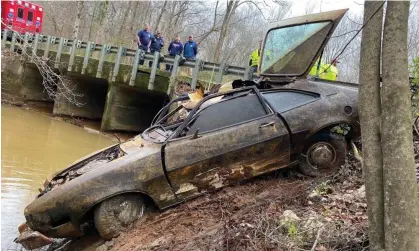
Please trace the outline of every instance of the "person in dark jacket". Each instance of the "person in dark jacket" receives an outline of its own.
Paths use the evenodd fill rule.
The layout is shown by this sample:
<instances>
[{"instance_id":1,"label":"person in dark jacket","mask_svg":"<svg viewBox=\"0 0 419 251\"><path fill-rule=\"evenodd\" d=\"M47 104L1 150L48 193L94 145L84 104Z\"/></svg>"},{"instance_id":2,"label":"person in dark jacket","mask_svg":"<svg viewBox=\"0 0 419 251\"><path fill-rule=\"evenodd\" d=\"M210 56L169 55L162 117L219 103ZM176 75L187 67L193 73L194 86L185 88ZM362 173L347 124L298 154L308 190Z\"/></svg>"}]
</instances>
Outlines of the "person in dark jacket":
<instances>
[{"instance_id":1,"label":"person in dark jacket","mask_svg":"<svg viewBox=\"0 0 419 251\"><path fill-rule=\"evenodd\" d=\"M170 44L168 48L168 51L169 55L174 57L177 55L181 55L183 51L183 45L181 41L179 36L176 36L175 38ZM169 73L172 69L173 65L166 64L166 71L169 71Z\"/></svg>"},{"instance_id":2,"label":"person in dark jacket","mask_svg":"<svg viewBox=\"0 0 419 251\"><path fill-rule=\"evenodd\" d=\"M138 48L142 49L143 51L148 52L149 49L151 44L152 34L150 30L150 26L146 24L145 28L137 33L137 40ZM144 64L144 60L140 60L138 64L142 65Z\"/></svg>"},{"instance_id":3,"label":"person in dark jacket","mask_svg":"<svg viewBox=\"0 0 419 251\"><path fill-rule=\"evenodd\" d=\"M159 31L157 31L155 35L152 37L151 42L150 49L151 53L157 52L161 52L161 50L165 44L164 39L161 35L161 32ZM151 69L153 61L149 61L149 66ZM160 68L160 63L158 63L157 68Z\"/></svg>"},{"instance_id":4,"label":"person in dark jacket","mask_svg":"<svg viewBox=\"0 0 419 251\"><path fill-rule=\"evenodd\" d=\"M198 51L197 45L195 41L193 41L193 36L191 35L189 35L188 40L185 44L184 47L184 56L186 59L195 60L197 55Z\"/></svg>"}]
</instances>

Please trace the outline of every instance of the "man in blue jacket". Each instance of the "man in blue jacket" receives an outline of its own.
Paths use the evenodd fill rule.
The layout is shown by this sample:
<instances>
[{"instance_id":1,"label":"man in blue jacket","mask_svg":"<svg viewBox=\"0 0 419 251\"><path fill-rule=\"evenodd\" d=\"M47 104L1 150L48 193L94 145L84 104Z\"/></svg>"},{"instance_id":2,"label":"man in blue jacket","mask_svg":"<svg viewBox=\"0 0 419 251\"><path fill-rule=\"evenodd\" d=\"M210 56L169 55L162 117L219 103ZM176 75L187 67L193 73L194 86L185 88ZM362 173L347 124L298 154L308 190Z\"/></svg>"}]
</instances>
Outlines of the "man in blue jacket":
<instances>
[{"instance_id":1,"label":"man in blue jacket","mask_svg":"<svg viewBox=\"0 0 419 251\"><path fill-rule=\"evenodd\" d=\"M165 41L164 43L164 39L161 35L160 31L157 31L155 35L151 38L151 42L150 49L151 53L157 52L161 52L162 47L163 48ZM153 61L151 61L149 61L149 66L151 69ZM158 63L157 68L160 68L160 63Z\"/></svg>"},{"instance_id":2,"label":"man in blue jacket","mask_svg":"<svg viewBox=\"0 0 419 251\"><path fill-rule=\"evenodd\" d=\"M193 41L193 36L191 35L189 35L188 41L185 43L184 48L184 56L186 59L195 60L197 55L198 51L197 45L195 41Z\"/></svg>"},{"instance_id":3,"label":"man in blue jacket","mask_svg":"<svg viewBox=\"0 0 419 251\"><path fill-rule=\"evenodd\" d=\"M150 30L150 26L148 25L146 25L144 30L139 31L137 35L137 40L138 48L139 48L146 52L149 50L151 44L152 34ZM144 60L140 60L138 64L142 65L144 64Z\"/></svg>"},{"instance_id":4,"label":"man in blue jacket","mask_svg":"<svg viewBox=\"0 0 419 251\"><path fill-rule=\"evenodd\" d=\"M169 55L174 57L177 55L181 55L183 51L183 45L181 41L179 36L176 36L174 41L171 42L168 48L168 51ZM173 65L166 64L166 71L169 71L169 73L172 69Z\"/></svg>"}]
</instances>

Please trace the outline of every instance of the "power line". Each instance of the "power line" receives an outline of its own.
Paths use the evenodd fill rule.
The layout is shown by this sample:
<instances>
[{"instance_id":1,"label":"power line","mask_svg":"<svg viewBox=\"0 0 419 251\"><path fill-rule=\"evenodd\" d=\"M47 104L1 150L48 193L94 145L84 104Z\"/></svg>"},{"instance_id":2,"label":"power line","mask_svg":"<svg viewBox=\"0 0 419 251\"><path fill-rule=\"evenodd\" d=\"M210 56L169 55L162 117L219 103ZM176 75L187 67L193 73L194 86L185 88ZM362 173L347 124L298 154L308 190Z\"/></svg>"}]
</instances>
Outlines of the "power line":
<instances>
[{"instance_id":1,"label":"power line","mask_svg":"<svg viewBox=\"0 0 419 251\"><path fill-rule=\"evenodd\" d=\"M378 12L383 6L386 2L387 1L383 1L383 2L377 9L366 21L360 28L356 33L345 45L341 51L337 56L333 57L333 59L336 59L340 57L347 48L349 45L356 37L360 32L369 22ZM322 72L327 72L327 71L331 66L333 64L329 64L329 66ZM318 76L317 74L316 77Z\"/></svg>"}]
</instances>

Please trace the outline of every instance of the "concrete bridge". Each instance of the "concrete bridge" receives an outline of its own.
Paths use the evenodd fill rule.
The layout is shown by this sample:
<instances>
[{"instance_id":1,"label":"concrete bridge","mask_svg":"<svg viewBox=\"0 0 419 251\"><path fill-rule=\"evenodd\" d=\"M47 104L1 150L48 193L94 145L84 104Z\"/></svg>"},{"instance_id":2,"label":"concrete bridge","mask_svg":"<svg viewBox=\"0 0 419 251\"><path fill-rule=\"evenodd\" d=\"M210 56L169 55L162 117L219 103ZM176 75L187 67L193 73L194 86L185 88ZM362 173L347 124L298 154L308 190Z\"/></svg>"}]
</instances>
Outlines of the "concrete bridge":
<instances>
[{"instance_id":1,"label":"concrete bridge","mask_svg":"<svg viewBox=\"0 0 419 251\"><path fill-rule=\"evenodd\" d=\"M150 125L152 119L172 94L178 79L178 68L183 67L193 68L192 76L189 80L192 88L196 88L198 81L198 73L203 70L216 72L215 83L221 83L224 75L233 74L244 79L250 79L252 76L248 68L229 66L224 63L217 64L200 60L188 60L179 66L180 56L160 58L159 52L153 54L147 53L139 49L135 50L111 45L40 35L27 33L23 36L13 31L2 30L2 50L20 51L20 58L8 59L3 59L2 84L2 91L16 96L26 101L54 102L53 114L95 119L101 119L101 131L142 131ZM43 83L49 76L39 69L46 66L42 62L48 62L49 67L62 78L66 80L66 85L57 84L58 88L69 88L79 95L75 98L80 106L59 94L54 101L48 96ZM162 63L174 65L171 73L160 71L157 67L158 60ZM153 62L151 69L138 66L139 59L149 60ZM41 64L38 58L43 58Z\"/></svg>"}]
</instances>

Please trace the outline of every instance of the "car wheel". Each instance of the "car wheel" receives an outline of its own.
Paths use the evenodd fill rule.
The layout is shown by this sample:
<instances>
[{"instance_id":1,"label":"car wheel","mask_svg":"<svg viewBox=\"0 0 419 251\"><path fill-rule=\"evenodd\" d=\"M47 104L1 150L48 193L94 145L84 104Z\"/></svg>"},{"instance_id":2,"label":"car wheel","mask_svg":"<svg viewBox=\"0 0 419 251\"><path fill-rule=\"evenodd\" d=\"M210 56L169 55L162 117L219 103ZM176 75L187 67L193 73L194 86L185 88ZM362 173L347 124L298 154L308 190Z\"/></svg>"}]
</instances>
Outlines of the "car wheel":
<instances>
[{"instance_id":1,"label":"car wheel","mask_svg":"<svg viewBox=\"0 0 419 251\"><path fill-rule=\"evenodd\" d=\"M96 208L94 212L94 220L95 226L98 231L103 239L108 240L118 236L122 230L123 230L136 220L144 215L146 207L143 199L141 196L133 194L123 194L108 199L99 204Z\"/></svg>"},{"instance_id":2,"label":"car wheel","mask_svg":"<svg viewBox=\"0 0 419 251\"><path fill-rule=\"evenodd\" d=\"M315 177L329 174L337 170L345 163L345 159L347 151L347 145L346 141L344 137L336 134L328 133L320 133L322 134L315 135L311 141L307 145L303 153L300 157L300 162L299 169L304 175Z\"/></svg>"}]
</instances>

